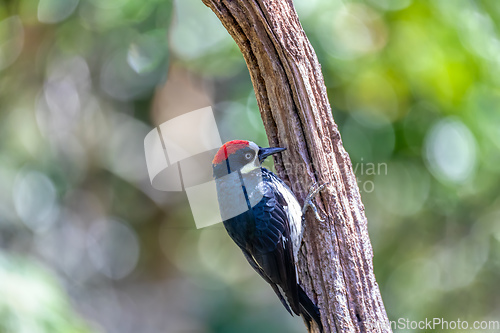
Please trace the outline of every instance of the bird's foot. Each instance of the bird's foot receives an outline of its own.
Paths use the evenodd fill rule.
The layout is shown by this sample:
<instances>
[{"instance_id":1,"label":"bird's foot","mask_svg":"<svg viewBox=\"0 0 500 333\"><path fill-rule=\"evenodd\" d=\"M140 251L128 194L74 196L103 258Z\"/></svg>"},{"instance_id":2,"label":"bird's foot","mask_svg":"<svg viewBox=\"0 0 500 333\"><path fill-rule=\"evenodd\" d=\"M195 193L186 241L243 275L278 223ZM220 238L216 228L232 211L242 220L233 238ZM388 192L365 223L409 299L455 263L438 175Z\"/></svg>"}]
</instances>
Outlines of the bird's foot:
<instances>
[{"instance_id":1,"label":"bird's foot","mask_svg":"<svg viewBox=\"0 0 500 333\"><path fill-rule=\"evenodd\" d=\"M314 183L313 183L309 190L309 192L305 200L304 199L304 204L302 210L302 217L303 215L304 217L308 207L311 207L315 214L316 219L321 222L322 222L326 221L320 215L318 209L314 203L313 200L314 197L329 184L328 182L324 184L320 185L316 182Z\"/></svg>"}]
</instances>

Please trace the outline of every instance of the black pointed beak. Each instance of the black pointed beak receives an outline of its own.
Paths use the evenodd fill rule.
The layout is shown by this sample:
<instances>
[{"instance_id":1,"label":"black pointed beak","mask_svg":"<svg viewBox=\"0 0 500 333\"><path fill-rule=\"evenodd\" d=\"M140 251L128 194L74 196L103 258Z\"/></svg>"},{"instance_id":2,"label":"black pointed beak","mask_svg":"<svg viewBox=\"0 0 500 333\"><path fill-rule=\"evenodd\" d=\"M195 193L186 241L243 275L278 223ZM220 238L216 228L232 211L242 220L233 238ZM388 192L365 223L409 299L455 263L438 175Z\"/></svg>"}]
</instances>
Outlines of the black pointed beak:
<instances>
[{"instance_id":1,"label":"black pointed beak","mask_svg":"<svg viewBox=\"0 0 500 333\"><path fill-rule=\"evenodd\" d=\"M269 156L276 153L286 150L286 148L276 147L264 148L260 147L258 152L259 162L261 163Z\"/></svg>"}]
</instances>

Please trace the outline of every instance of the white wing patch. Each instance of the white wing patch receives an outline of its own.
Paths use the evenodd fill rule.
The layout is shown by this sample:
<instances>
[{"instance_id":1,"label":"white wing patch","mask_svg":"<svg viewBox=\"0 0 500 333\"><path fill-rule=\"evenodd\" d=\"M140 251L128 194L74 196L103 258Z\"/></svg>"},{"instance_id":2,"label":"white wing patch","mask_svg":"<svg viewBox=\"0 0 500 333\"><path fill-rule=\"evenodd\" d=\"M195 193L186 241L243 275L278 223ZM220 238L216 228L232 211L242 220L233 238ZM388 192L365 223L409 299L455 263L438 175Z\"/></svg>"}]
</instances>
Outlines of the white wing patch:
<instances>
[{"instance_id":1,"label":"white wing patch","mask_svg":"<svg viewBox=\"0 0 500 333\"><path fill-rule=\"evenodd\" d=\"M291 238L293 245L293 250L294 260L297 264L298 256L298 252L300 248L302 241L303 234L302 217L302 209L298 201L293 193L290 188L274 175L271 176L275 177L278 181L274 183L277 185L277 189L283 196L287 204L285 211L287 215L289 221Z\"/></svg>"}]
</instances>

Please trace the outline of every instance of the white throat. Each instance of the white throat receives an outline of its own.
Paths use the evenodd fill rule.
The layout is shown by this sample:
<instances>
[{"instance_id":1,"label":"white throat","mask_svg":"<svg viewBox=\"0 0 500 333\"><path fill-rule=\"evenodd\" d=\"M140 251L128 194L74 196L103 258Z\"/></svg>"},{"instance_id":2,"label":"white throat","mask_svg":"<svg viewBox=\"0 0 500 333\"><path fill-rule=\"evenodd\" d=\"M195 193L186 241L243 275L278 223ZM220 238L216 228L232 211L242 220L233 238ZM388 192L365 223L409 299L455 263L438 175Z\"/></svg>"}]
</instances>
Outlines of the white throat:
<instances>
[{"instance_id":1,"label":"white throat","mask_svg":"<svg viewBox=\"0 0 500 333\"><path fill-rule=\"evenodd\" d=\"M256 156L253 161L252 161L247 164L242 168L240 170L242 174L247 174L251 172L256 169L260 168L261 166L258 159L258 158L257 154Z\"/></svg>"}]
</instances>

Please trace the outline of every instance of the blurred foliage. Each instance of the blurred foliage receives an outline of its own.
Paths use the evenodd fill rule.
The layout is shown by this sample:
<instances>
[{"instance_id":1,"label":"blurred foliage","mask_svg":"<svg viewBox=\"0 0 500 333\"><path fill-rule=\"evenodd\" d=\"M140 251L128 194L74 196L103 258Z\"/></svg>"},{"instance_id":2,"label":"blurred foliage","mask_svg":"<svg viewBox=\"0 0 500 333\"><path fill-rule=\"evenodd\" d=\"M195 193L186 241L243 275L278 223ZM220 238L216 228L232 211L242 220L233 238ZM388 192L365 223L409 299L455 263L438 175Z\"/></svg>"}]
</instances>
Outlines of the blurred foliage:
<instances>
[{"instance_id":1,"label":"blurred foliage","mask_svg":"<svg viewBox=\"0 0 500 333\"><path fill-rule=\"evenodd\" d=\"M0 0L0 295L0 331L5 332L252 332L304 332L301 320L290 318L268 286L249 268L220 225L197 231L184 193L160 193L151 187L144 162L143 139L151 128L169 118L165 111L192 100L211 100L223 141L248 138L264 146L267 142L247 70L238 48L210 10L198 0L115 0ZM321 63L334 115L358 177L374 249L374 268L390 319L500 320L500 294L497 287L500 271L500 2L488 0L344 0L295 0L299 17ZM182 78L168 86L175 73ZM197 91L184 96L181 91Z\"/></svg>"},{"instance_id":2,"label":"blurred foliage","mask_svg":"<svg viewBox=\"0 0 500 333\"><path fill-rule=\"evenodd\" d=\"M83 323L69 308L67 297L61 290L51 274L37 264L20 257L1 255L0 260L0 303L0 332L16 332L20 333L43 332L79 333L90 332Z\"/></svg>"}]
</instances>

